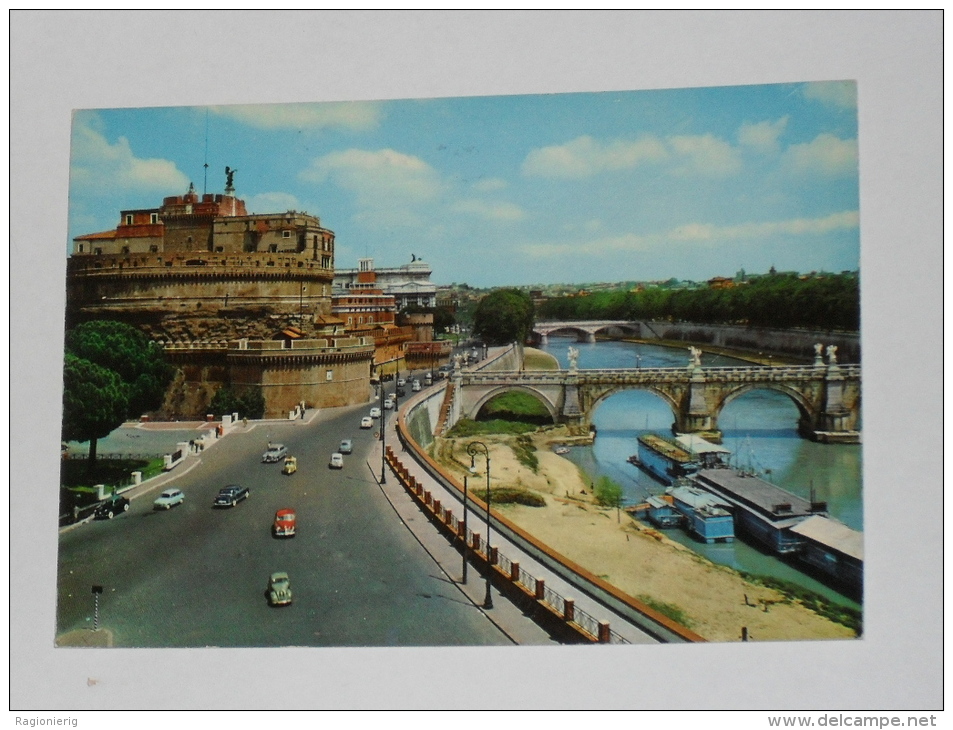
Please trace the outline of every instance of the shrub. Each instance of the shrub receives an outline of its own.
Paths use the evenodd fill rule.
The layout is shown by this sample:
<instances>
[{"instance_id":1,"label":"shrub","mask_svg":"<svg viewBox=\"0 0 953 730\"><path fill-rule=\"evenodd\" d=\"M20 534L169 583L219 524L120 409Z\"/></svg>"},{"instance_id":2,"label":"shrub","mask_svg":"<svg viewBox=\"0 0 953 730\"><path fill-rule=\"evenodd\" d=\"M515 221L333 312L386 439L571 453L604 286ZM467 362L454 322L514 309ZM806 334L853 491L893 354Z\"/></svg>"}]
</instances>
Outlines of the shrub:
<instances>
[{"instance_id":1,"label":"shrub","mask_svg":"<svg viewBox=\"0 0 953 730\"><path fill-rule=\"evenodd\" d=\"M608 476L601 476L595 487L595 496L598 503L603 506L610 507L621 507L623 500L623 491L621 486L613 481Z\"/></svg>"}]
</instances>

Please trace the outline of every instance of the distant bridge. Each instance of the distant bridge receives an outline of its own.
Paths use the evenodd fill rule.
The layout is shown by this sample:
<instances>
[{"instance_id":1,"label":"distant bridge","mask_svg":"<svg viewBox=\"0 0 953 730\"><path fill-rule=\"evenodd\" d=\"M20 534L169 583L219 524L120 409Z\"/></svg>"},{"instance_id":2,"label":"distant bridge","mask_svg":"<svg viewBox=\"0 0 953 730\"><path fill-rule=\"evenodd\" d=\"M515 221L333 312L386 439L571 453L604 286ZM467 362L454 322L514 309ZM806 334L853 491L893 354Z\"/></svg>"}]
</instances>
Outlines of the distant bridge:
<instances>
[{"instance_id":1,"label":"distant bridge","mask_svg":"<svg viewBox=\"0 0 953 730\"><path fill-rule=\"evenodd\" d=\"M808 438L825 442L859 442L861 366L826 364L818 358L813 366L752 367L703 367L692 363L686 368L597 369L514 372L456 369L452 376L448 407L448 426L463 418L475 418L483 406L495 396L511 391L521 391L533 395L547 408L555 423L567 424L576 436L590 433L592 413L603 400L622 390L641 389L656 393L670 406L674 417L673 427L678 433L719 432L718 418L722 410L734 399L754 389L768 389L782 393L792 400L799 412L799 431Z\"/></svg>"},{"instance_id":2,"label":"distant bridge","mask_svg":"<svg viewBox=\"0 0 953 730\"><path fill-rule=\"evenodd\" d=\"M601 331L615 329L627 334L638 337L642 337L642 326L650 328L647 323L636 321L618 321L601 320L597 321L561 321L537 322L531 330L541 344L547 344L550 335L558 333L568 333L575 334L580 342L596 342L596 335Z\"/></svg>"}]
</instances>

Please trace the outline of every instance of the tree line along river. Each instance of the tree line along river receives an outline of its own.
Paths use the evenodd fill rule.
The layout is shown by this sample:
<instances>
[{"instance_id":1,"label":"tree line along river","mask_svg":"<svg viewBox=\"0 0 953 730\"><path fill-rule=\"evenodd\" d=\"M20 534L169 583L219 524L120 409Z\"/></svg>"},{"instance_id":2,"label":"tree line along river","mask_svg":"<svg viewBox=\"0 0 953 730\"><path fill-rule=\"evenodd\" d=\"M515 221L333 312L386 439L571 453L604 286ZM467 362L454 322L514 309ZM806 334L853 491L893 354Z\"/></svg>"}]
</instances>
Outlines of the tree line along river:
<instances>
[{"instance_id":1,"label":"tree line along river","mask_svg":"<svg viewBox=\"0 0 953 730\"><path fill-rule=\"evenodd\" d=\"M758 388L733 400L720 414L718 424L723 433L723 445L732 451L732 465L756 470L764 479L807 499L813 489L817 500L827 502L830 516L857 530L863 530L861 445L818 444L800 437L797 431L798 412L792 400L779 392ZM598 433L593 446L573 447L567 457L581 468L592 482L605 475L622 487L626 505L642 502L648 495L664 493L664 486L626 460L637 451L637 436L646 433L670 434L674 417L668 405L658 396L646 390L632 389L612 395L598 406L592 419ZM615 341L579 343L573 338L550 337L549 343L537 348L554 356L563 368L568 368L568 347L579 349L579 369L654 367L686 367L689 359L688 349ZM859 609L859 603L807 575L778 558L740 540L729 543L703 544L677 528L665 534L714 562L745 572L782 579L823 595L840 604ZM725 356L703 353L702 366L721 367L750 363Z\"/></svg>"}]
</instances>

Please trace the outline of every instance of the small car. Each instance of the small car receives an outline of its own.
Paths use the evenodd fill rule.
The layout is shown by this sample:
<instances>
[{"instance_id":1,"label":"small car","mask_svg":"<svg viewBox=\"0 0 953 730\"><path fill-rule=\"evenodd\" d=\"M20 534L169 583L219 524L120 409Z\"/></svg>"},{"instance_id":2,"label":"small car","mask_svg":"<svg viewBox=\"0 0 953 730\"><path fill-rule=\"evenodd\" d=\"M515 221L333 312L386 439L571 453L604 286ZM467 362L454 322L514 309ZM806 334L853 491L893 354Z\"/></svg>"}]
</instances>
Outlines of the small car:
<instances>
[{"instance_id":1,"label":"small car","mask_svg":"<svg viewBox=\"0 0 953 730\"><path fill-rule=\"evenodd\" d=\"M181 490L172 488L164 490L154 502L154 509L169 509L173 506L183 503L185 496Z\"/></svg>"},{"instance_id":2,"label":"small car","mask_svg":"<svg viewBox=\"0 0 953 730\"><path fill-rule=\"evenodd\" d=\"M116 515L130 510L130 500L120 495L115 495L103 502L95 509L94 516L95 519L111 519Z\"/></svg>"},{"instance_id":3,"label":"small car","mask_svg":"<svg viewBox=\"0 0 953 730\"><path fill-rule=\"evenodd\" d=\"M424 381L426 385L430 386L433 382L433 377L430 373L426 373L424 377Z\"/></svg>"},{"instance_id":4,"label":"small car","mask_svg":"<svg viewBox=\"0 0 953 730\"><path fill-rule=\"evenodd\" d=\"M269 444L268 449L263 454L261 458L261 463L277 463L287 455L288 451L284 445L280 444Z\"/></svg>"},{"instance_id":5,"label":"small car","mask_svg":"<svg viewBox=\"0 0 953 730\"><path fill-rule=\"evenodd\" d=\"M396 384L398 388L403 387L406 383L405 379L403 378L398 378Z\"/></svg>"},{"instance_id":6,"label":"small car","mask_svg":"<svg viewBox=\"0 0 953 730\"><path fill-rule=\"evenodd\" d=\"M401 398L406 396L406 392L404 388L400 387L398 387L395 392L396 393L396 397Z\"/></svg>"},{"instance_id":7,"label":"small car","mask_svg":"<svg viewBox=\"0 0 953 730\"><path fill-rule=\"evenodd\" d=\"M338 452L342 454L351 454L353 450L353 445L351 439L346 439L341 441L339 447Z\"/></svg>"},{"instance_id":8,"label":"small car","mask_svg":"<svg viewBox=\"0 0 953 730\"><path fill-rule=\"evenodd\" d=\"M373 427L374 423L372 418L368 416L369 417L363 417L360 423L360 429L369 429Z\"/></svg>"},{"instance_id":9,"label":"small car","mask_svg":"<svg viewBox=\"0 0 953 730\"><path fill-rule=\"evenodd\" d=\"M273 606L280 606L292 604L292 594L290 586L290 580L288 574L284 572L274 572L269 579L267 589L268 603Z\"/></svg>"},{"instance_id":10,"label":"small car","mask_svg":"<svg viewBox=\"0 0 953 730\"><path fill-rule=\"evenodd\" d=\"M292 456L285 457L284 464L282 470L282 474L289 475L295 473L297 470L297 461L296 457Z\"/></svg>"},{"instance_id":11,"label":"small car","mask_svg":"<svg viewBox=\"0 0 953 730\"><path fill-rule=\"evenodd\" d=\"M384 410L390 410L394 409L394 403L393 399L389 398L384 401L384 402L383 406Z\"/></svg>"},{"instance_id":12,"label":"small car","mask_svg":"<svg viewBox=\"0 0 953 730\"><path fill-rule=\"evenodd\" d=\"M250 493L247 487L236 485L228 485L220 490L213 503L213 507L234 507L238 502L248 498Z\"/></svg>"},{"instance_id":13,"label":"small car","mask_svg":"<svg viewBox=\"0 0 953 730\"><path fill-rule=\"evenodd\" d=\"M329 468L336 469L342 469L344 466L343 454L336 452L331 455L329 464Z\"/></svg>"},{"instance_id":14,"label":"small car","mask_svg":"<svg viewBox=\"0 0 953 730\"><path fill-rule=\"evenodd\" d=\"M422 388L420 381L418 379L414 379L416 380L413 380L411 389L413 392L417 392L421 390Z\"/></svg>"},{"instance_id":15,"label":"small car","mask_svg":"<svg viewBox=\"0 0 953 730\"><path fill-rule=\"evenodd\" d=\"M377 407L372 407L369 414L371 418L377 419L381 417L381 409Z\"/></svg>"},{"instance_id":16,"label":"small car","mask_svg":"<svg viewBox=\"0 0 953 730\"><path fill-rule=\"evenodd\" d=\"M276 512L272 528L273 537L294 537L296 533L296 514L294 510L286 508L280 509Z\"/></svg>"}]
</instances>

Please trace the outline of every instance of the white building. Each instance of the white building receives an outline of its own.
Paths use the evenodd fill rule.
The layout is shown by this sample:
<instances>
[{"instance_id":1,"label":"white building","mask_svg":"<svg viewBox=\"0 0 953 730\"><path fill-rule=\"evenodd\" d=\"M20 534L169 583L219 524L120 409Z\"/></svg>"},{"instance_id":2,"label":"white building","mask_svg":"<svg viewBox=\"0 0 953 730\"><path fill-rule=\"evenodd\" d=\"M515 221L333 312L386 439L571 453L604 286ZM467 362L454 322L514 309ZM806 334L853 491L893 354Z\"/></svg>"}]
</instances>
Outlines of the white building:
<instances>
[{"instance_id":1,"label":"white building","mask_svg":"<svg viewBox=\"0 0 953 730\"><path fill-rule=\"evenodd\" d=\"M355 269L340 269L335 271L333 283L334 293L345 294L351 289L359 287L359 276L361 272L376 271L376 286L386 294L394 297L398 312L409 306L436 308L436 285L429 280L433 270L427 263L415 257L411 262L398 267L375 269L372 258L359 258L359 267Z\"/></svg>"}]
</instances>

